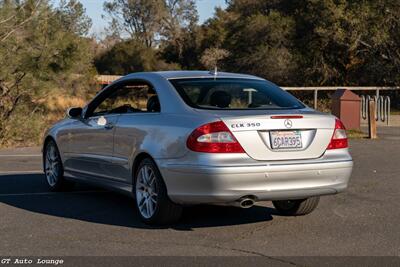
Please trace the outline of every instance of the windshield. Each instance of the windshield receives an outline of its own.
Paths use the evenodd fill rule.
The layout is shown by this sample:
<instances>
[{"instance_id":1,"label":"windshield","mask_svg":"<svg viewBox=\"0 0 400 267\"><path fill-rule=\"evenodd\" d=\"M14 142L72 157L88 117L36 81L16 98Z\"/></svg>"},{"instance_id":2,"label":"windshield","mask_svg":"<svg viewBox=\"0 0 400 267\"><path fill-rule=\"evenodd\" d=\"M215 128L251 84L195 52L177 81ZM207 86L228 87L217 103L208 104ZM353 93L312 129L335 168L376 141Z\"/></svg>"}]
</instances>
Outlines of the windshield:
<instances>
[{"instance_id":1,"label":"windshield","mask_svg":"<svg viewBox=\"0 0 400 267\"><path fill-rule=\"evenodd\" d=\"M195 108L206 109L259 109L263 110L280 109L295 109L304 108L304 105L293 96L275 85L265 80L224 78L211 79L205 78L196 78L194 79L182 79L170 80L184 101L190 106Z\"/></svg>"}]
</instances>

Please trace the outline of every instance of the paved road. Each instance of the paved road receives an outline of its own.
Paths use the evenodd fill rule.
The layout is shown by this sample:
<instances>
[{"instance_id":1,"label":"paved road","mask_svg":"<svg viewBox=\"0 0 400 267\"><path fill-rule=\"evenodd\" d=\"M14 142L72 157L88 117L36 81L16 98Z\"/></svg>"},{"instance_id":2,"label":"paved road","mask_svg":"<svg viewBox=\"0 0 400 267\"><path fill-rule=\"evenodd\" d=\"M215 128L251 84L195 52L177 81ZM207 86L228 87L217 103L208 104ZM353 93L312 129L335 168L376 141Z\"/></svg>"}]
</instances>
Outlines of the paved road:
<instances>
[{"instance_id":1,"label":"paved road","mask_svg":"<svg viewBox=\"0 0 400 267\"><path fill-rule=\"evenodd\" d=\"M130 199L119 195L83 185L76 187L73 191L64 193L51 193L46 190L43 175L33 172L40 170L41 157L35 156L39 149L0 150L0 255L112 255L256 255L277 257L282 256L321 255L327 256L344 255L385 255L400 256L400 128L391 128L390 132L382 139L374 141L368 140L351 140L351 151L355 161L355 167L349 188L346 193L322 198L318 209L310 215L301 217L284 217L277 214L268 201L247 210L237 208L201 206L186 209L181 223L167 228L155 228L146 226L139 221ZM16 153L24 156L9 156Z\"/></svg>"}]
</instances>

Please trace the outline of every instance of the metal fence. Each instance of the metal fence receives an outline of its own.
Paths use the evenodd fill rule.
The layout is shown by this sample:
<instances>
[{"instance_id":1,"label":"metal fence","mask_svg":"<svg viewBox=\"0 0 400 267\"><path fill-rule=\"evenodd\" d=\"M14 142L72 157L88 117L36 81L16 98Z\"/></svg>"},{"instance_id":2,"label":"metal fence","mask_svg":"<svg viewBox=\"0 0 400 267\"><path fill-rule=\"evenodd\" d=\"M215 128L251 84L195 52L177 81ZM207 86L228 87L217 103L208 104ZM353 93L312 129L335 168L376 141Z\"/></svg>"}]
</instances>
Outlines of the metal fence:
<instances>
[{"instance_id":1,"label":"metal fence","mask_svg":"<svg viewBox=\"0 0 400 267\"><path fill-rule=\"evenodd\" d=\"M343 86L339 87L336 86L332 87L281 87L285 90L292 91L313 91L314 93L314 109L317 109L318 105L318 92L321 91L335 91L339 89L345 89L353 91L374 91L375 93L375 97L379 99L381 91L385 91L400 90L400 86L392 87L374 87L370 86L366 87L365 86L355 87L347 87Z\"/></svg>"}]
</instances>

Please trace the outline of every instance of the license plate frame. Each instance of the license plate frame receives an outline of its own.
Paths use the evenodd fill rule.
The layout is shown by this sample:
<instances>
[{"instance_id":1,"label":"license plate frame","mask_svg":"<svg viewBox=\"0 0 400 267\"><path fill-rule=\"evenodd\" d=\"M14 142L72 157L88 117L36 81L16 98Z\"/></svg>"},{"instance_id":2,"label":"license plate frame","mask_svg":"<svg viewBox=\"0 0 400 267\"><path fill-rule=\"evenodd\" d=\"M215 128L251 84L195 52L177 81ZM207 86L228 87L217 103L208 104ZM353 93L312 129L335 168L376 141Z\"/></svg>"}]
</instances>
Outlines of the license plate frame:
<instances>
[{"instance_id":1,"label":"license plate frame","mask_svg":"<svg viewBox=\"0 0 400 267\"><path fill-rule=\"evenodd\" d=\"M270 140L271 148L274 150L298 150L303 148L302 138L301 133L301 131L297 130L277 130L275 131L270 131Z\"/></svg>"}]
</instances>

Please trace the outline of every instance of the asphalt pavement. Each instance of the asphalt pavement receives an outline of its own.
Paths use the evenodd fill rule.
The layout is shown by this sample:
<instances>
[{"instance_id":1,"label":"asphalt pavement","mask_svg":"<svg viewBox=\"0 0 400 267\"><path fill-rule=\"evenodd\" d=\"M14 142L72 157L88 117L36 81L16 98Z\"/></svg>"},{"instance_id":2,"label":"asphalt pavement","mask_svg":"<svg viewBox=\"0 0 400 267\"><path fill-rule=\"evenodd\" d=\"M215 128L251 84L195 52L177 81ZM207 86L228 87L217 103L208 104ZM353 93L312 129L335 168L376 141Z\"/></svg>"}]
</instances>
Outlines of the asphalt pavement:
<instances>
[{"instance_id":1,"label":"asphalt pavement","mask_svg":"<svg viewBox=\"0 0 400 267\"><path fill-rule=\"evenodd\" d=\"M318 208L310 215L298 217L290 217L280 216L273 208L270 202L262 202L249 209L230 207L201 206L186 208L182 220L178 224L166 227L150 227L140 222L131 199L121 195L85 185L79 185L69 192L53 193L47 190L41 168L40 148L28 148L0 150L0 255L47 256L115 256L119 255L166 256L262 256L291 265L297 264L283 256L400 256L400 128L390 127L376 140L350 140L351 151L355 164L348 191L337 195L322 197Z\"/></svg>"}]
</instances>

